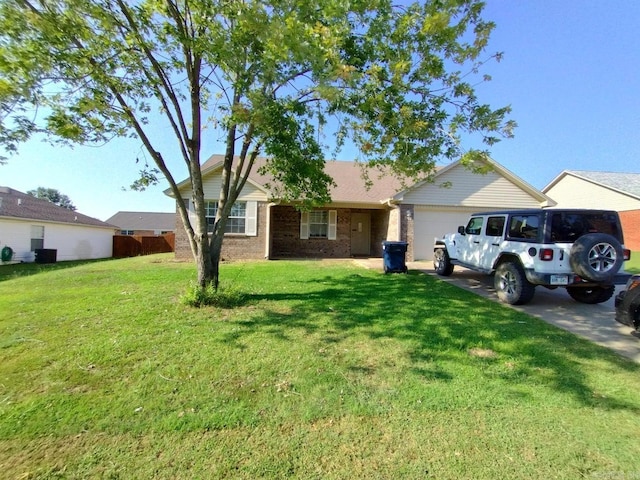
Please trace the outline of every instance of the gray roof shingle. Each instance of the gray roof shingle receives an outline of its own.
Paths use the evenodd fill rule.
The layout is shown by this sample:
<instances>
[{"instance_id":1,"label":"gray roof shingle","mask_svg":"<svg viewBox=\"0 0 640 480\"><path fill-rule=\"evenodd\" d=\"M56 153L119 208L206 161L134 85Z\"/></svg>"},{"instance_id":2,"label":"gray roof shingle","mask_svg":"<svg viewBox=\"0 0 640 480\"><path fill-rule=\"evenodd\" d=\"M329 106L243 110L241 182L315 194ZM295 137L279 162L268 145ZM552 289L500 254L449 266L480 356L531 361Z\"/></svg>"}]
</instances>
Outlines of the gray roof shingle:
<instances>
[{"instance_id":1,"label":"gray roof shingle","mask_svg":"<svg viewBox=\"0 0 640 480\"><path fill-rule=\"evenodd\" d=\"M566 172L612 189L629 194L638 198L640 198L640 173L603 172L593 171L571 170Z\"/></svg>"},{"instance_id":2,"label":"gray roof shingle","mask_svg":"<svg viewBox=\"0 0 640 480\"><path fill-rule=\"evenodd\" d=\"M113 229L117 227L105 222L59 206L52 203L47 200L38 198L10 188L0 186L0 217L35 220L58 223L92 226Z\"/></svg>"},{"instance_id":3,"label":"gray roof shingle","mask_svg":"<svg viewBox=\"0 0 640 480\"><path fill-rule=\"evenodd\" d=\"M370 187L366 189L366 183L363 177L362 164L356 162L342 161L326 161L324 170L337 184L330 189L331 200L335 203L378 203L390 198L403 188L402 183L395 175L385 173L376 169L367 169L371 182ZM249 178L254 183L263 187L272 179L267 175L258 174L259 167L265 164L266 159L259 156ZM202 166L203 172L221 163L224 159L224 155L212 155Z\"/></svg>"},{"instance_id":4,"label":"gray roof shingle","mask_svg":"<svg viewBox=\"0 0 640 480\"><path fill-rule=\"evenodd\" d=\"M106 220L110 224L116 225L122 230L151 230L174 231L176 226L176 213L152 212L142 212L120 211L115 214Z\"/></svg>"}]
</instances>

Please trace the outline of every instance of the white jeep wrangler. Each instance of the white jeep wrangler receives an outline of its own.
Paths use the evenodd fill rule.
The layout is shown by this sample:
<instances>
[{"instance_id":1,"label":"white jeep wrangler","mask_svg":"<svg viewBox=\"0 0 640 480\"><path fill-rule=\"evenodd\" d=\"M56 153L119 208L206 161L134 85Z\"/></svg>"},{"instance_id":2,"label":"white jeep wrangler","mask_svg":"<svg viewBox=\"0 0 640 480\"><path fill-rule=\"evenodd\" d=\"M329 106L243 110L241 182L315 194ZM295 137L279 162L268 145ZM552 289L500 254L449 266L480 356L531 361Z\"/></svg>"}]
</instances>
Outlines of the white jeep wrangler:
<instances>
[{"instance_id":1,"label":"white jeep wrangler","mask_svg":"<svg viewBox=\"0 0 640 480\"><path fill-rule=\"evenodd\" d=\"M446 234L442 239L436 239L434 247L434 267L437 274L444 276L451 275L455 265L495 275L494 286L499 299L508 304L524 304L532 300L537 284L552 289L563 286L574 300L589 304L595 304L607 301L614 293L616 284L624 284L629 276L621 270L623 262L629 259L630 253L623 245L623 233L617 212L605 210L565 209L539 209L510 210L479 213L472 215L466 226L460 226L457 233Z\"/></svg>"}]
</instances>

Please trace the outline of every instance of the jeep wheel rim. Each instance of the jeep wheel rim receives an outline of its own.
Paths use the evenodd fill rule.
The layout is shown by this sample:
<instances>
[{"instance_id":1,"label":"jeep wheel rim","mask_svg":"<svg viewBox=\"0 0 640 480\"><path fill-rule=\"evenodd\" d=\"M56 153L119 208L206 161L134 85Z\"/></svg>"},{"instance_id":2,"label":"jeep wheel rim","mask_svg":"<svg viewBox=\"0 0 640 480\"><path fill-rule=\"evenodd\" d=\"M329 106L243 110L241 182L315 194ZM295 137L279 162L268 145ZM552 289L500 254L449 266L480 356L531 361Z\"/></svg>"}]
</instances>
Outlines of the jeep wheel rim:
<instances>
[{"instance_id":1,"label":"jeep wheel rim","mask_svg":"<svg viewBox=\"0 0 640 480\"><path fill-rule=\"evenodd\" d=\"M616 249L610 243L599 243L594 245L589 252L588 259L589 264L592 269L597 272L607 272L613 268L617 259Z\"/></svg>"},{"instance_id":2,"label":"jeep wheel rim","mask_svg":"<svg viewBox=\"0 0 640 480\"><path fill-rule=\"evenodd\" d=\"M514 274L510 272L506 272L500 276L500 286L502 290L506 293L510 295L516 293L517 283L516 279Z\"/></svg>"}]
</instances>

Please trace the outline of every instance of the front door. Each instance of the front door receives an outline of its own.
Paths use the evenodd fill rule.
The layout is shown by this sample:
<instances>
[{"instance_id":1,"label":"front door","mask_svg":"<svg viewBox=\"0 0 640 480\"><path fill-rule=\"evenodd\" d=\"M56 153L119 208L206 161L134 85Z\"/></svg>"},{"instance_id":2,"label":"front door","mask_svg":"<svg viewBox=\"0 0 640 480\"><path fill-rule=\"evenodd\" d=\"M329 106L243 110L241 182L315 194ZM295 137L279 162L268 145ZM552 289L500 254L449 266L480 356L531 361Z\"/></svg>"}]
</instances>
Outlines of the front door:
<instances>
[{"instance_id":1,"label":"front door","mask_svg":"<svg viewBox=\"0 0 640 480\"><path fill-rule=\"evenodd\" d=\"M351 254L355 256L370 256L370 228L371 218L369 213L352 213L351 218Z\"/></svg>"}]
</instances>

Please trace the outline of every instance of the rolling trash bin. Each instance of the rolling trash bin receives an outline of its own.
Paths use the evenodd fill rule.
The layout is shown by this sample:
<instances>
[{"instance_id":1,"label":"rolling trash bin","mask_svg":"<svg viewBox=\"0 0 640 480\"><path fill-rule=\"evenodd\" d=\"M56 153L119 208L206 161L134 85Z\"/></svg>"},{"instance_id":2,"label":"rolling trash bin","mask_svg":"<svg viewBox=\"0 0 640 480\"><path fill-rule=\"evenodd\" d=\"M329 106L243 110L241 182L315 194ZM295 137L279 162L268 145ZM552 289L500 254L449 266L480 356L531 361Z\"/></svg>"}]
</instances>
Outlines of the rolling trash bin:
<instances>
[{"instance_id":1,"label":"rolling trash bin","mask_svg":"<svg viewBox=\"0 0 640 480\"><path fill-rule=\"evenodd\" d=\"M383 265L384 273L407 273L408 270L405 261L405 259L408 243L399 241L385 241L382 243L383 251Z\"/></svg>"}]
</instances>

